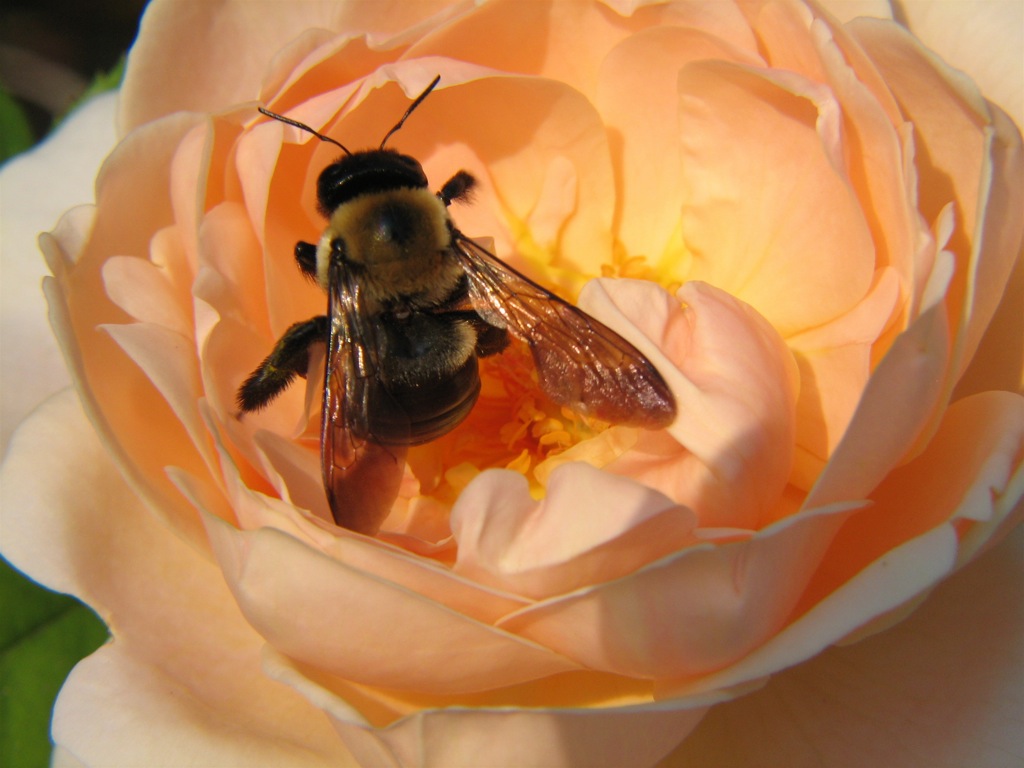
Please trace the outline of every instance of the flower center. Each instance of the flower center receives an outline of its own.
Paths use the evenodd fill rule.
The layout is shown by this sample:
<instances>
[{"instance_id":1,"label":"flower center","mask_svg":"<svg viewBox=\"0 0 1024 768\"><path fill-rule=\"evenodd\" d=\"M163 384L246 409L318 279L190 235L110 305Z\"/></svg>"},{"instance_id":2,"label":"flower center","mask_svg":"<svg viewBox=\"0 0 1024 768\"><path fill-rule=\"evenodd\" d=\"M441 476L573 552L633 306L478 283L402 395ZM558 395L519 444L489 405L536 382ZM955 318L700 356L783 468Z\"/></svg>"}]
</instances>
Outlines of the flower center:
<instances>
[{"instance_id":1,"label":"flower center","mask_svg":"<svg viewBox=\"0 0 1024 768\"><path fill-rule=\"evenodd\" d=\"M481 394L472 412L462 424L451 433L430 444L414 449L409 458L413 465L436 467L436 486L420 472L421 492L445 502L452 502L474 476L485 469L503 468L522 473L537 492L541 487L533 471L545 460L597 435L608 427L607 423L586 417L552 403L540 389L532 357L526 345L514 342L501 355L480 359ZM424 452L432 453L428 460Z\"/></svg>"}]
</instances>

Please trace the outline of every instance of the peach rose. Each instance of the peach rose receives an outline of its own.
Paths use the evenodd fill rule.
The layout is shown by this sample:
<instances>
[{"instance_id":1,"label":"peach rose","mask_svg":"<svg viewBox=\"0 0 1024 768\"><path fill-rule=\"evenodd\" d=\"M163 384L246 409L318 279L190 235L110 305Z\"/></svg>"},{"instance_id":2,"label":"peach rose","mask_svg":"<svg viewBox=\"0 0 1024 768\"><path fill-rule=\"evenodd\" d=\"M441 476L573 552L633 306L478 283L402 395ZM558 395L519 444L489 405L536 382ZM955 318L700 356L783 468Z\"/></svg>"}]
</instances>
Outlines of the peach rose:
<instances>
[{"instance_id":1,"label":"peach rose","mask_svg":"<svg viewBox=\"0 0 1024 768\"><path fill-rule=\"evenodd\" d=\"M508 765L653 765L688 735L711 706L763 686L772 674L905 618L941 580L999 540L1020 519L1024 448L1022 211L1024 158L1014 120L895 22L862 18L842 24L820 7L791 0L743 3L486 2L379 3L151 3L120 94L120 141L97 178L96 206L72 209L41 242L53 277L44 281L51 319L75 387L49 398L19 430L4 465L4 553L16 566L96 607L114 640L76 668L55 706L54 741L79 763L267 764ZM482 182L472 205L452 207L461 231L493 238L498 255L579 304L639 347L665 376L679 405L676 422L659 433L593 423L552 406L540 395L525 357L515 350L482 363L483 395L468 420L445 438L412 450L397 500L375 539L335 527L320 483L316 384L294 386L265 412L238 418L236 388L290 324L324 312L325 298L294 266L294 242L319 238L314 181L338 149L255 113L260 103L355 147L374 146L436 73L442 83L389 144L420 159L435 188L462 167Z\"/></svg>"}]
</instances>

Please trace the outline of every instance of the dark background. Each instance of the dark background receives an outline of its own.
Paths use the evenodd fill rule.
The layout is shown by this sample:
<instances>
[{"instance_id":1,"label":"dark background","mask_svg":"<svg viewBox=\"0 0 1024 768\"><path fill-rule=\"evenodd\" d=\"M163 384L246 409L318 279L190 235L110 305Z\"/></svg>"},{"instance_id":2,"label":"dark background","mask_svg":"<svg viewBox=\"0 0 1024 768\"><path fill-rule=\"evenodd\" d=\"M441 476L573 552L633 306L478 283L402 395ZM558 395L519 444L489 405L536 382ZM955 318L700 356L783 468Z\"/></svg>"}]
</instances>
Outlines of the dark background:
<instances>
[{"instance_id":1,"label":"dark background","mask_svg":"<svg viewBox=\"0 0 1024 768\"><path fill-rule=\"evenodd\" d=\"M0 86L22 106L27 115L36 139L45 135L55 121L70 108L95 78L114 69L134 39L146 0L5 0L0 6Z\"/></svg>"}]
</instances>

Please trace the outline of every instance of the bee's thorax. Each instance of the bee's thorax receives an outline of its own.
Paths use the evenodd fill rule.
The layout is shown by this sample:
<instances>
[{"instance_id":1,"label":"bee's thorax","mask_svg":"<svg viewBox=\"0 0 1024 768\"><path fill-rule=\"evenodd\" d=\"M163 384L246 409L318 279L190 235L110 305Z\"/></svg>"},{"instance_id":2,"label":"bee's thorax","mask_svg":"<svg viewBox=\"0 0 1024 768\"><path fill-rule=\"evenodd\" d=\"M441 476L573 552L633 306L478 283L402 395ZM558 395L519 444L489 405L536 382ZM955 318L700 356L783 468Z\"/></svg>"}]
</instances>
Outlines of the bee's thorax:
<instances>
[{"instance_id":1,"label":"bee's thorax","mask_svg":"<svg viewBox=\"0 0 1024 768\"><path fill-rule=\"evenodd\" d=\"M340 206L332 214L317 249L317 276L321 286L327 289L328 267L332 259L341 259L352 269L360 271L361 282L383 300L388 296L418 293L441 280L440 291L450 289L450 281L457 278L446 265L451 238L447 211L443 203L426 188L403 188L363 195Z\"/></svg>"}]
</instances>

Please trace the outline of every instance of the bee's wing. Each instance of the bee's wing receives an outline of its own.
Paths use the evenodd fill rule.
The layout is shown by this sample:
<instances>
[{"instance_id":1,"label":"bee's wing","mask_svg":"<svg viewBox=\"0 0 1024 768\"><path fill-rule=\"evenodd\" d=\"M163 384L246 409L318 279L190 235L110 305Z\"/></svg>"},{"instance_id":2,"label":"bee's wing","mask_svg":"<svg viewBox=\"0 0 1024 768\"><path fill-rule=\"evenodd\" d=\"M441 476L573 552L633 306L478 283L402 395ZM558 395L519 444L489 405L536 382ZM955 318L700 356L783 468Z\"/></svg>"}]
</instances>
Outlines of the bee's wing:
<instances>
[{"instance_id":1,"label":"bee's wing","mask_svg":"<svg viewBox=\"0 0 1024 768\"><path fill-rule=\"evenodd\" d=\"M609 422L653 429L668 426L675 417L674 398L658 371L634 346L603 324L536 284L460 233L455 231L452 246L468 277L471 299L476 310L487 323L507 329L510 334L528 344L535 362L543 391L556 403Z\"/></svg>"},{"instance_id":2,"label":"bee's wing","mask_svg":"<svg viewBox=\"0 0 1024 768\"><path fill-rule=\"evenodd\" d=\"M374 327L364 308L362 290L358 282L336 259L329 268L328 291L329 336L327 344L321 428L321 455L323 479L330 507L336 522L345 528L373 535L387 515L397 494L404 467L404 449L382 447L367 440L371 389L377 369Z\"/></svg>"}]
</instances>

